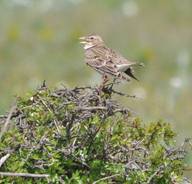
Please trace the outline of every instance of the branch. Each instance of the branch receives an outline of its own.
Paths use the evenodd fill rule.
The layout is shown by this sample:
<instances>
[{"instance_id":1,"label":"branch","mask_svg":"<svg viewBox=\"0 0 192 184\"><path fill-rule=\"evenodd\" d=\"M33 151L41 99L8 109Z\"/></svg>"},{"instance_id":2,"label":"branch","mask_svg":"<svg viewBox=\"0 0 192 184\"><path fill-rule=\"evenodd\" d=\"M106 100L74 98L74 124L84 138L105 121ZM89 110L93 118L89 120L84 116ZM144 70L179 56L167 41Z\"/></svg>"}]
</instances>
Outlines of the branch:
<instances>
[{"instance_id":1,"label":"branch","mask_svg":"<svg viewBox=\"0 0 192 184\"><path fill-rule=\"evenodd\" d=\"M1 130L0 135L0 141L3 135L6 131L9 123L10 123L10 120L14 111L15 111L16 106L14 105L13 105L8 115L4 125Z\"/></svg>"},{"instance_id":2,"label":"branch","mask_svg":"<svg viewBox=\"0 0 192 184\"><path fill-rule=\"evenodd\" d=\"M107 111L109 109L107 107L101 106L93 106L91 107L78 107L77 110L82 111L90 111L99 110L103 110ZM127 109L119 109L121 108L113 110L113 113L115 113L119 112L123 114L125 114L129 112L136 113L132 111L131 110L126 108Z\"/></svg>"},{"instance_id":3,"label":"branch","mask_svg":"<svg viewBox=\"0 0 192 184\"><path fill-rule=\"evenodd\" d=\"M162 164L149 178L146 184L150 184L153 179L164 167Z\"/></svg>"},{"instance_id":4,"label":"branch","mask_svg":"<svg viewBox=\"0 0 192 184\"><path fill-rule=\"evenodd\" d=\"M120 174L116 174L114 175L110 175L112 176L105 177L93 182L93 184L95 184L101 181L107 180L108 179L113 178L117 176L120 176Z\"/></svg>"},{"instance_id":5,"label":"branch","mask_svg":"<svg viewBox=\"0 0 192 184\"><path fill-rule=\"evenodd\" d=\"M19 173L5 172L0 172L0 176L6 176L21 177L26 177L41 178L46 178L50 176L47 174L38 174L24 173Z\"/></svg>"},{"instance_id":6,"label":"branch","mask_svg":"<svg viewBox=\"0 0 192 184\"><path fill-rule=\"evenodd\" d=\"M183 170L186 171L192 171L192 166L188 165L190 166L185 166Z\"/></svg>"},{"instance_id":7,"label":"branch","mask_svg":"<svg viewBox=\"0 0 192 184\"><path fill-rule=\"evenodd\" d=\"M103 106L93 106L91 107L78 107L78 110L82 110L80 111L87 110L91 111L94 110L107 110L107 108Z\"/></svg>"},{"instance_id":8,"label":"branch","mask_svg":"<svg viewBox=\"0 0 192 184\"><path fill-rule=\"evenodd\" d=\"M9 153L7 154L0 159L0 168L4 163L8 158L9 158L10 154Z\"/></svg>"}]
</instances>

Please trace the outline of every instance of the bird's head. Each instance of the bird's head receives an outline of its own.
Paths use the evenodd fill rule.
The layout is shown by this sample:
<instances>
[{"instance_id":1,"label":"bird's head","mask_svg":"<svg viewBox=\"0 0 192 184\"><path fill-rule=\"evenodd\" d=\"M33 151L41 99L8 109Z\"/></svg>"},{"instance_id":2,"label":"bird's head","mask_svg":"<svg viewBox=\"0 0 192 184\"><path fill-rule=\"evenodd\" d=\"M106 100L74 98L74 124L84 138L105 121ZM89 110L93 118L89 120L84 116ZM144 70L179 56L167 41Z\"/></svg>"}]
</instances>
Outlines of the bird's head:
<instances>
[{"instance_id":1,"label":"bird's head","mask_svg":"<svg viewBox=\"0 0 192 184\"><path fill-rule=\"evenodd\" d=\"M88 49L95 46L104 44L104 43L101 37L97 35L88 35L90 36L85 36L78 38L80 39L80 43L84 44L84 49Z\"/></svg>"}]
</instances>

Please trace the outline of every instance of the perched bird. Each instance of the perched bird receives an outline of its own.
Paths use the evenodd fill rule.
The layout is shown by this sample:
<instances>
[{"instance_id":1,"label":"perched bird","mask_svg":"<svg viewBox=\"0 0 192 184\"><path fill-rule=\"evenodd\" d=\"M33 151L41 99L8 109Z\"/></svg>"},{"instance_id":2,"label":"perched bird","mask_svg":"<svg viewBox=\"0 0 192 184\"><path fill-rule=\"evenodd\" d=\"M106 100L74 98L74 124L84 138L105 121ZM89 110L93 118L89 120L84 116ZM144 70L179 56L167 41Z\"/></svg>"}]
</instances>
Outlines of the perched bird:
<instances>
[{"instance_id":1,"label":"perched bird","mask_svg":"<svg viewBox=\"0 0 192 184\"><path fill-rule=\"evenodd\" d=\"M133 66L137 65L141 66L142 64L140 63L132 62L124 58L122 55L115 51L107 47L101 37L97 35L87 35L89 36L79 37L80 41L84 46L85 54L85 58L87 65L91 67L100 73L103 77L103 87L109 79L110 75L111 76L115 79L121 79L129 81L131 77L132 78L136 80L139 80L134 76L133 71Z\"/></svg>"}]
</instances>

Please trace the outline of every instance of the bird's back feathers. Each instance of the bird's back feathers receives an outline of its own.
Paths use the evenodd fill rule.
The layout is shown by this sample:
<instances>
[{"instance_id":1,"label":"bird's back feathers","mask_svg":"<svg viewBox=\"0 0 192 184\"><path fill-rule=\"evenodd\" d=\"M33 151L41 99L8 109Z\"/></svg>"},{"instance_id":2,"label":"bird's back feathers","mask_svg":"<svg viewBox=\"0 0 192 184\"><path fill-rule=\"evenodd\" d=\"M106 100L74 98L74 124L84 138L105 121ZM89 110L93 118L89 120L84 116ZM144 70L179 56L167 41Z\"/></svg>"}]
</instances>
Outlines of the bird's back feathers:
<instances>
[{"instance_id":1,"label":"bird's back feathers","mask_svg":"<svg viewBox=\"0 0 192 184\"><path fill-rule=\"evenodd\" d=\"M104 74L106 73L107 74L118 77L119 75L120 77L120 73L123 73L134 79L138 81L138 80L134 75L133 68L131 67L135 65L139 65L138 63L132 62L123 57L122 55L115 51L107 47L103 44L101 45L97 45L85 50L86 61L88 65L98 71L99 73Z\"/></svg>"}]
</instances>

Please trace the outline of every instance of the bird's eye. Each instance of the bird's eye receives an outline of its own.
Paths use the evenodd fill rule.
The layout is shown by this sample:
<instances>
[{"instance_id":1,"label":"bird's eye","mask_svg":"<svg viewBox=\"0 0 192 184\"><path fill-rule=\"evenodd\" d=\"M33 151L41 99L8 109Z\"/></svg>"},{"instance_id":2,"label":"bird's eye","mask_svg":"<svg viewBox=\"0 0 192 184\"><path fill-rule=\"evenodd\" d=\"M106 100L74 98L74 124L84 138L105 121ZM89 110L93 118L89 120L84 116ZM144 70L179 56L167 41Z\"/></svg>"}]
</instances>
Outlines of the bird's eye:
<instances>
[{"instance_id":1,"label":"bird's eye","mask_svg":"<svg viewBox=\"0 0 192 184\"><path fill-rule=\"evenodd\" d=\"M95 37L90 37L91 40L95 39L93 38Z\"/></svg>"}]
</instances>

